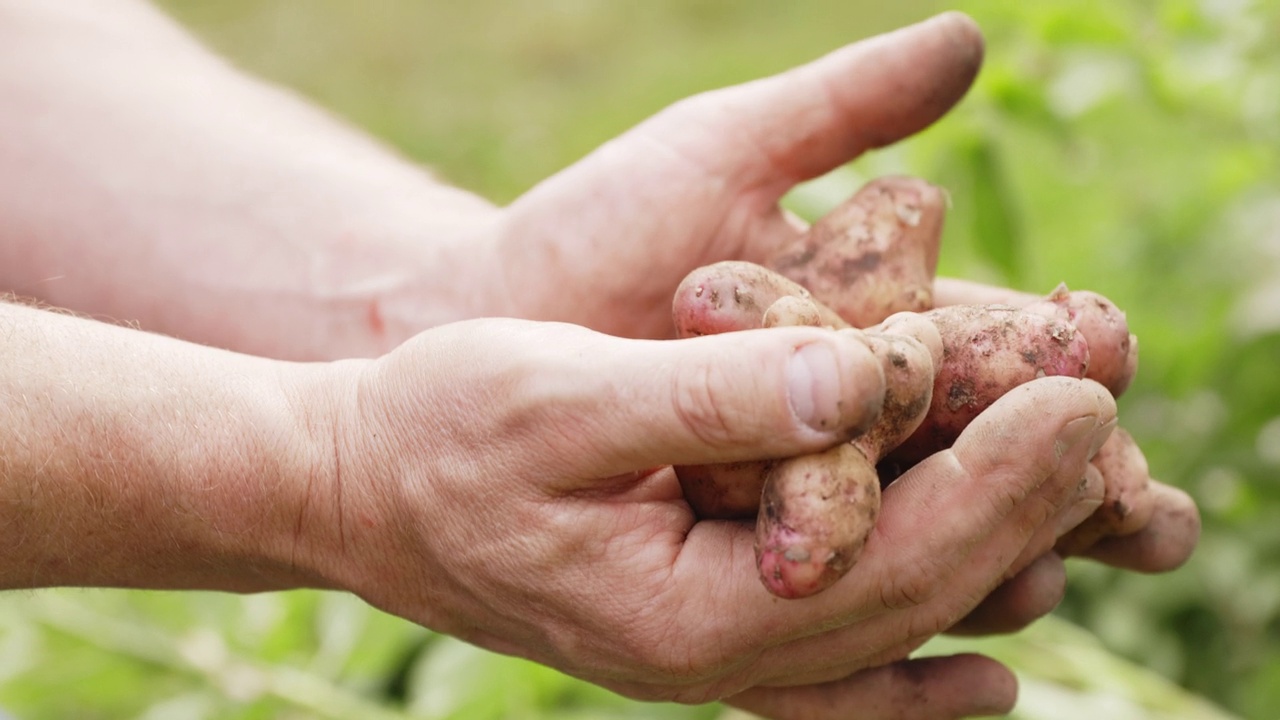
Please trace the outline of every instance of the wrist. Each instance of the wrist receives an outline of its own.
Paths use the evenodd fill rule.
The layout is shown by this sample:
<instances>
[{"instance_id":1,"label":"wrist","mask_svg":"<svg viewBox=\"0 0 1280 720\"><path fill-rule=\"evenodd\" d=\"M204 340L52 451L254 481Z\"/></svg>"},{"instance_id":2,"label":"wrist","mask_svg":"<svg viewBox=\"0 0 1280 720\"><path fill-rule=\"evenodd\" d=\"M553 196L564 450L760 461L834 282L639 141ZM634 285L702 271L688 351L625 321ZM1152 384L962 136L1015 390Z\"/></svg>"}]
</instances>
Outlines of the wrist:
<instances>
[{"instance_id":1,"label":"wrist","mask_svg":"<svg viewBox=\"0 0 1280 720\"><path fill-rule=\"evenodd\" d=\"M0 562L0 587L84 586L249 591L325 585L310 544L298 541L297 529L316 493L311 488L326 477L325 453L333 446L311 428L288 391L294 375L310 372L309 367L237 355L114 326L0 303L0 327L6 339L0 354L0 542L7 550Z\"/></svg>"},{"instance_id":2,"label":"wrist","mask_svg":"<svg viewBox=\"0 0 1280 720\"><path fill-rule=\"evenodd\" d=\"M463 210L451 210L435 192L448 192L448 187L422 187L421 198L368 208L350 222L349 230L313 242L304 279L280 283L285 273L276 274L276 289L263 288L263 294L278 293L295 308L278 310L278 331L264 333L256 326L250 330L272 345L245 350L273 357L324 360L379 357L425 329L460 320L495 314L494 279L486 277L493 265L484 261L500 212L497 208L470 206ZM210 278L210 282L235 275L222 274Z\"/></svg>"}]
</instances>

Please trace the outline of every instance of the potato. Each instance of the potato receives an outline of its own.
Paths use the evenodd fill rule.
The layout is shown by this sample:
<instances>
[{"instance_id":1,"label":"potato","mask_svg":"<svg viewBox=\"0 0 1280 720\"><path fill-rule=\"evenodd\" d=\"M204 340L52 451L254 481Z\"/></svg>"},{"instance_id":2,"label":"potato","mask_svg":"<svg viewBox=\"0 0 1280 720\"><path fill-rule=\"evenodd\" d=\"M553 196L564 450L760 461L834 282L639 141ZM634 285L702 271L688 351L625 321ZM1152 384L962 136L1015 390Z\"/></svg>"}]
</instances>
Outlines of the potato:
<instances>
[{"instance_id":1,"label":"potato","mask_svg":"<svg viewBox=\"0 0 1280 720\"><path fill-rule=\"evenodd\" d=\"M785 598L807 597L825 589L849 571L855 562L873 527L880 507L880 485L873 461L852 443L843 443L824 452L787 459L771 467L766 479L757 526L756 555L761 579L770 593Z\"/></svg>"},{"instance_id":2,"label":"potato","mask_svg":"<svg viewBox=\"0 0 1280 720\"><path fill-rule=\"evenodd\" d=\"M809 291L775 272L757 264L740 261L725 261L695 269L680 283L673 300L673 318L679 338L759 328L764 327L765 312L782 297L793 297L809 301L817 311L820 325L840 328L849 327L838 315L813 299Z\"/></svg>"},{"instance_id":3,"label":"potato","mask_svg":"<svg viewBox=\"0 0 1280 720\"><path fill-rule=\"evenodd\" d=\"M848 572L856 562L877 518L880 504L880 483L876 465L879 458L915 431L929 407L934 384L934 371L942 357L942 339L933 324L919 315L904 313L865 333L865 339L882 362L886 391L880 419L858 438L824 452L769 463L765 471L756 542L757 563L762 581L770 592L782 598L802 598L824 590Z\"/></svg>"},{"instance_id":4,"label":"potato","mask_svg":"<svg viewBox=\"0 0 1280 720\"><path fill-rule=\"evenodd\" d=\"M701 465L678 465L674 468L686 500L700 519L748 519L757 517L766 476L778 460L765 460Z\"/></svg>"},{"instance_id":5,"label":"potato","mask_svg":"<svg viewBox=\"0 0 1280 720\"><path fill-rule=\"evenodd\" d=\"M700 518L757 518L756 555L762 582L773 594L790 599L819 593L850 570L875 525L882 484L931 454L949 447L978 414L1015 386L1049 374L1092 378L1119 395L1137 372L1137 343L1122 312L1102 295L1060 287L1046 297L1010 295L1018 307L991 305L930 308L945 202L940 189L914 178L886 177L871 182L762 265L727 261L694 270L680 286L673 301L673 317L680 337L759 328L804 325L838 329L868 328L861 336L881 361L886 393L878 420L854 439L821 452L797 457L675 469L687 499ZM1108 480L1107 499L1097 514L1060 542L1064 552L1086 548L1102 536L1137 531L1146 523L1152 503L1144 501L1145 461L1118 443L1104 449L1094 463Z\"/></svg>"},{"instance_id":6,"label":"potato","mask_svg":"<svg viewBox=\"0 0 1280 720\"><path fill-rule=\"evenodd\" d=\"M822 311L817 303L811 298L807 298L791 295L787 295L779 298L765 310L762 320L762 326L766 328L792 326L823 326L822 317Z\"/></svg>"},{"instance_id":7,"label":"potato","mask_svg":"<svg viewBox=\"0 0 1280 720\"><path fill-rule=\"evenodd\" d=\"M1085 337L1090 353L1090 363L1087 376L1103 385L1116 396L1121 395L1137 373L1137 338L1130 333L1125 315L1107 298L1092 291L1070 291L1065 284L1060 284L1048 297L1028 304L1023 309L1050 317L1068 321Z\"/></svg>"},{"instance_id":8,"label":"potato","mask_svg":"<svg viewBox=\"0 0 1280 720\"><path fill-rule=\"evenodd\" d=\"M1002 305L950 306L923 313L935 324L942 338L943 358L933 389L931 406L922 424L913 434L887 457L883 469L892 477L930 455L951 446L965 427L981 412L1014 387L1042 376L1059 375L1081 378L1085 376L1089 365L1090 352L1083 335L1066 321Z\"/></svg>"},{"instance_id":9,"label":"potato","mask_svg":"<svg viewBox=\"0 0 1280 720\"><path fill-rule=\"evenodd\" d=\"M844 203L818 221L809 231L784 248L764 264L809 290L818 301L830 307L843 320L856 327L869 327L900 311L922 312L933 306L933 286L946 201L941 189L917 178L890 176L872 180Z\"/></svg>"}]
</instances>

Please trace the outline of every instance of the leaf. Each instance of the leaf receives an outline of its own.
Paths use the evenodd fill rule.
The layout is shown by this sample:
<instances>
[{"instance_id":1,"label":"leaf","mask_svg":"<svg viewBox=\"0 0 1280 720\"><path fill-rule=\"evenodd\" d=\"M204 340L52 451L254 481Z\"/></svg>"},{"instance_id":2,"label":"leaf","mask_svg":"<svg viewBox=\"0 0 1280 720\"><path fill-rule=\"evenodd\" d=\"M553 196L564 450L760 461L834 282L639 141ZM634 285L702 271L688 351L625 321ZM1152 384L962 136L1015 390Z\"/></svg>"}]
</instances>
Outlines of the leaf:
<instances>
[{"instance_id":1,"label":"leaf","mask_svg":"<svg viewBox=\"0 0 1280 720\"><path fill-rule=\"evenodd\" d=\"M1161 675L1109 652L1094 634L1054 616L1048 616L1017 635L976 639L936 638L922 648L921 655L942 655L960 652L980 652L1017 669L1021 687L1020 700L1013 716L1022 720L1054 720L1083 717L1124 718L1128 720L1234 720L1235 716L1178 686Z\"/></svg>"}]
</instances>

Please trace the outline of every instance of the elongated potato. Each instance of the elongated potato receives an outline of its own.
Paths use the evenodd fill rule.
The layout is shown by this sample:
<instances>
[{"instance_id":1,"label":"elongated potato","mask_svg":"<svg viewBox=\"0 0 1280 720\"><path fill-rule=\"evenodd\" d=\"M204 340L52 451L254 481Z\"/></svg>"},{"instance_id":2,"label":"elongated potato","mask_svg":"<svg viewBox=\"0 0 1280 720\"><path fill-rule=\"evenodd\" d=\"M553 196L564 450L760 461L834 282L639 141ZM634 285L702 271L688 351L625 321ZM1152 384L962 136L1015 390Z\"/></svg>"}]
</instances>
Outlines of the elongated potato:
<instances>
[{"instance_id":1,"label":"elongated potato","mask_svg":"<svg viewBox=\"0 0 1280 720\"><path fill-rule=\"evenodd\" d=\"M1057 375L1083 378L1087 372L1090 354L1083 335L1068 322L1007 306L990 305L986 306L952 306L936 309L924 314L934 323L943 339L943 360L934 385L931 406L922 425L903 443L887 456L885 470L892 477L933 453L950 447L962 431L975 417L1012 388L1039 377Z\"/></svg>"},{"instance_id":2,"label":"elongated potato","mask_svg":"<svg viewBox=\"0 0 1280 720\"><path fill-rule=\"evenodd\" d=\"M1136 374L1138 357L1136 337L1130 333L1125 315L1106 297L1092 291L1070 291L1065 284L1060 284L1048 297L1025 305L1023 309L1050 317L1068 321L1085 337L1090 353L1090 361L1087 376L1103 385L1116 396L1124 392Z\"/></svg>"},{"instance_id":3,"label":"elongated potato","mask_svg":"<svg viewBox=\"0 0 1280 720\"><path fill-rule=\"evenodd\" d=\"M934 383L934 370L940 363L943 351L941 337L931 322L919 315L904 313L865 333L865 339L884 366L886 393L880 418L869 430L850 442L821 453L792 458L769 464L765 475L756 540L757 563L762 581L770 592L782 598L806 597L824 590L853 568L875 524L880 504L880 482L876 467L878 458L914 432L928 410Z\"/></svg>"},{"instance_id":4,"label":"elongated potato","mask_svg":"<svg viewBox=\"0 0 1280 720\"><path fill-rule=\"evenodd\" d=\"M772 594L785 598L807 597L821 591L846 574L856 561L874 525L880 506L880 485L873 461L851 443L843 443L824 452L791 458L772 466L766 480L757 523L757 562L762 582Z\"/></svg>"}]
</instances>

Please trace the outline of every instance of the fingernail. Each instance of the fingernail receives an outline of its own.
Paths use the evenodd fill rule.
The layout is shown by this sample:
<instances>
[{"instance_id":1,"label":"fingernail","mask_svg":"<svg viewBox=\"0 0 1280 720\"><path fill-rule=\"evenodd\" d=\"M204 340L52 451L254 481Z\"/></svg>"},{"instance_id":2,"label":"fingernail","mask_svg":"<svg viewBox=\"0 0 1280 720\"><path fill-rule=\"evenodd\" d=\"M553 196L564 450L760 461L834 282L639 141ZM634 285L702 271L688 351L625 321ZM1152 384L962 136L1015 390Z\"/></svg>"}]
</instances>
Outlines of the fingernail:
<instances>
[{"instance_id":1,"label":"fingernail","mask_svg":"<svg viewBox=\"0 0 1280 720\"><path fill-rule=\"evenodd\" d=\"M1092 439L1087 459L1092 460L1098 453L1117 426L1118 422L1118 418L1113 418L1107 423L1097 428Z\"/></svg>"},{"instance_id":2,"label":"fingernail","mask_svg":"<svg viewBox=\"0 0 1280 720\"><path fill-rule=\"evenodd\" d=\"M1060 461L1070 449L1074 447L1086 438L1097 428L1098 420L1096 416L1089 415L1071 421L1064 425L1058 434L1055 443L1055 456Z\"/></svg>"},{"instance_id":3,"label":"fingernail","mask_svg":"<svg viewBox=\"0 0 1280 720\"><path fill-rule=\"evenodd\" d=\"M828 342L813 342L798 348L793 354L787 366L787 377L790 405L797 418L814 429L825 432L833 431L839 421L839 406L841 398L840 376L835 349Z\"/></svg>"}]
</instances>

